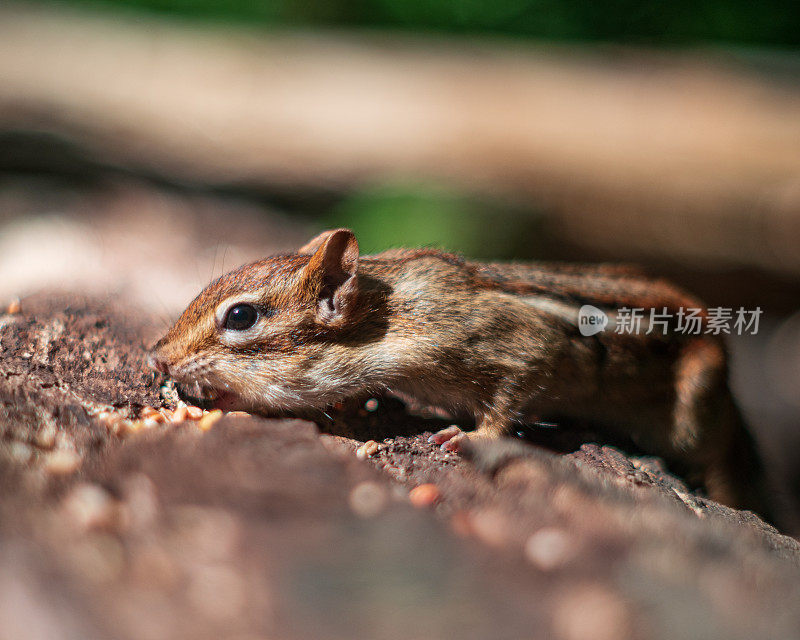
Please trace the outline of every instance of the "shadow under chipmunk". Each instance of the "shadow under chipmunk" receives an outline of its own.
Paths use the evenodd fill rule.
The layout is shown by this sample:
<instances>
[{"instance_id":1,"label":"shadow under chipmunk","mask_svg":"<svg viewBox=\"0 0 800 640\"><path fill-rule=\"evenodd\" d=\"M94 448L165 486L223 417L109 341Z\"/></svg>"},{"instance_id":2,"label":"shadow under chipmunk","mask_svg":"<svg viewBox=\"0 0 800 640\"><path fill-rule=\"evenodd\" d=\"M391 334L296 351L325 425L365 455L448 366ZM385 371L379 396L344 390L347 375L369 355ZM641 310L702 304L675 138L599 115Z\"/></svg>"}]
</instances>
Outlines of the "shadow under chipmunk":
<instances>
[{"instance_id":1,"label":"shadow under chipmunk","mask_svg":"<svg viewBox=\"0 0 800 640\"><path fill-rule=\"evenodd\" d=\"M435 433L451 425L456 425L466 431L474 429L474 421L467 419L457 419L438 408L421 404L408 397L402 399L386 394L348 399L323 411L315 410L304 412L274 412L259 414L271 418L304 418L316 423L322 432L361 441L373 440L378 441L400 437L410 437L427 433ZM614 447L630 456L653 458L652 454L643 450L631 439L611 434L589 423L559 419L559 422L543 421L517 425L512 440L519 444L528 444L560 455L577 453L583 445L589 444ZM213 403L206 399L192 396L178 384L178 395L186 402L209 409L213 408ZM473 458L477 449L482 448L483 443L474 443L468 457ZM670 470L685 479L684 471L669 464ZM692 489L702 491L702 486L689 484Z\"/></svg>"},{"instance_id":2,"label":"shadow under chipmunk","mask_svg":"<svg viewBox=\"0 0 800 640\"><path fill-rule=\"evenodd\" d=\"M690 471L678 461L667 461L643 449L630 438L609 431L587 421L578 421L561 417L554 421L541 421L517 424L513 436L497 441L472 440L460 453L480 470L491 474L493 469L504 458L534 455L536 451L583 458L592 451L603 451L605 456L611 455L623 459L637 458L647 462L645 466L658 469L659 478L673 477L691 491L694 496L708 500L705 488L700 482L693 481ZM472 430L475 426L473 421L455 419L440 408L419 404L411 398L400 398L384 395L353 399L335 406L323 416L302 416L317 423L321 430L332 435L342 436L362 441L373 440L377 441L437 432L447 426L456 425L466 431ZM785 529L785 510L778 503L776 509L756 514L769 524ZM619 453L609 453L609 447Z\"/></svg>"},{"instance_id":3,"label":"shadow under chipmunk","mask_svg":"<svg viewBox=\"0 0 800 640\"><path fill-rule=\"evenodd\" d=\"M441 409L416 402L413 398L383 394L352 398L322 410L283 412L279 411L259 412L261 416L271 418L302 418L316 423L323 432L362 441L387 439L402 436L413 436L429 432L435 433L451 425L457 425L465 431L471 431L475 426L474 420L454 417ZM587 443L615 446L632 455L648 455L631 440L605 433L589 424L565 420L557 422L544 421L527 424L518 423L514 435L516 439L561 454L572 453ZM214 409L214 401L191 393L189 386L177 384L177 396L189 404L208 409Z\"/></svg>"}]
</instances>

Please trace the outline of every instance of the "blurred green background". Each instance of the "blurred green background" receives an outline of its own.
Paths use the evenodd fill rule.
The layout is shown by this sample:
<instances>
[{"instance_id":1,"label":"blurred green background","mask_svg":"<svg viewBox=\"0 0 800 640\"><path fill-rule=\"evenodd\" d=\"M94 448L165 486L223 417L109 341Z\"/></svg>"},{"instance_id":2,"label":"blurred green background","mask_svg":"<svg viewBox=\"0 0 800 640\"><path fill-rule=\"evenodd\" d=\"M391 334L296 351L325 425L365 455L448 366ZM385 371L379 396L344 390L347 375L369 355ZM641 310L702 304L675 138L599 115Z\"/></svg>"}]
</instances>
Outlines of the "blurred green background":
<instances>
[{"instance_id":1,"label":"blurred green background","mask_svg":"<svg viewBox=\"0 0 800 640\"><path fill-rule=\"evenodd\" d=\"M670 44L713 42L791 46L800 43L800 3L795 0L660 0L640 1L632 0L453 0L263 0L75 0L61 4L120 7L205 19L277 25L320 27L385 27L423 31L468 34L498 34L554 40L607 41Z\"/></svg>"},{"instance_id":2,"label":"blurred green background","mask_svg":"<svg viewBox=\"0 0 800 640\"><path fill-rule=\"evenodd\" d=\"M800 3L796 0L674 0L664 1L610 0L602 3L594 0L304 0L56 0L53 4L69 8L85 8L116 16L158 16L185 22L241 25L266 31L277 29L299 29L314 32L342 29L369 29L481 38L496 37L534 43L559 43L613 50L615 44L632 44L656 50L698 48L724 52L757 71L800 78L800 62L794 49L800 42ZM570 256L547 242L548 211L538 211L530 200L525 211L497 200L476 199L475 194L460 192L454 184L421 183L387 173L376 184L358 185L332 205L319 207L311 218L312 227L347 226L357 231L364 251L375 252L393 246L435 246L481 258L523 258L548 259Z\"/></svg>"},{"instance_id":3,"label":"blurred green background","mask_svg":"<svg viewBox=\"0 0 800 640\"><path fill-rule=\"evenodd\" d=\"M323 227L348 227L356 230L362 250L368 253L380 251L393 246L433 246L462 251L475 258L490 259L499 256L509 257L530 255L541 257L547 253L543 234L539 232L546 219L534 211L526 210L501 202L471 197L442 184L401 181L390 181L359 189L348 195L322 216Z\"/></svg>"}]
</instances>

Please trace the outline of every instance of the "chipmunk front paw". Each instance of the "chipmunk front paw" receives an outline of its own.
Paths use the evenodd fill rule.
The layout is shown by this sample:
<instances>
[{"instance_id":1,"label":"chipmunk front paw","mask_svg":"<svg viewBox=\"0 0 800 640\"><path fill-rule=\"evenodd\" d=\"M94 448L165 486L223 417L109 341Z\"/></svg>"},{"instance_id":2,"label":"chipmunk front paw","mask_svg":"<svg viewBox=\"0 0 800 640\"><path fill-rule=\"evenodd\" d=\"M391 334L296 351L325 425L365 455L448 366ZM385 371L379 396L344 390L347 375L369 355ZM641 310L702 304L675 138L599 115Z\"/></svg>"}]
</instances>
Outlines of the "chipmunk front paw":
<instances>
[{"instance_id":1,"label":"chipmunk front paw","mask_svg":"<svg viewBox=\"0 0 800 640\"><path fill-rule=\"evenodd\" d=\"M473 443L497 439L490 434L479 429L468 433L464 432L461 428L455 425L451 425L429 437L428 441L435 444L440 445L442 450L455 453L461 453L467 443Z\"/></svg>"},{"instance_id":2,"label":"chipmunk front paw","mask_svg":"<svg viewBox=\"0 0 800 640\"><path fill-rule=\"evenodd\" d=\"M437 432L429 437L428 442L440 445L443 451L458 452L468 436L456 424L451 426Z\"/></svg>"}]
</instances>

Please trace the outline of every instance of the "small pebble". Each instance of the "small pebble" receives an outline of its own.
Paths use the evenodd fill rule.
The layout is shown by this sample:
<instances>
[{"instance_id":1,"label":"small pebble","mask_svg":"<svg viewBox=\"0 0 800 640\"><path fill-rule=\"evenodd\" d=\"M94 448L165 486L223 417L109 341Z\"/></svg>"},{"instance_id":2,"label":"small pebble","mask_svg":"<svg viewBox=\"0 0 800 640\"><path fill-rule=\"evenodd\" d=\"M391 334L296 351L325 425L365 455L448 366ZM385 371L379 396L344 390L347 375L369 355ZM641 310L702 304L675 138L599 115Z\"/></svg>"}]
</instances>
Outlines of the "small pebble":
<instances>
[{"instance_id":1,"label":"small pebble","mask_svg":"<svg viewBox=\"0 0 800 640\"><path fill-rule=\"evenodd\" d=\"M22 463L26 463L30 461L33 455L33 450L30 445L18 441L14 441L9 444L8 449L10 455L15 462Z\"/></svg>"},{"instance_id":2,"label":"small pebble","mask_svg":"<svg viewBox=\"0 0 800 640\"><path fill-rule=\"evenodd\" d=\"M362 517L371 517L377 515L384 507L387 501L387 495L385 489L376 483L367 481L369 482L363 482L354 487L349 496L349 504L354 513Z\"/></svg>"},{"instance_id":3,"label":"small pebble","mask_svg":"<svg viewBox=\"0 0 800 640\"><path fill-rule=\"evenodd\" d=\"M160 411L152 407L146 407L142 410L141 415L145 422L149 420L155 421L157 423L164 423L169 419Z\"/></svg>"},{"instance_id":4,"label":"small pebble","mask_svg":"<svg viewBox=\"0 0 800 640\"><path fill-rule=\"evenodd\" d=\"M9 304L7 308L7 313L10 315L15 315L21 313L21 304L19 299L13 299Z\"/></svg>"},{"instance_id":5,"label":"small pebble","mask_svg":"<svg viewBox=\"0 0 800 640\"><path fill-rule=\"evenodd\" d=\"M594 640L625 640L633 636L633 628L631 616L625 601L607 587L598 584L594 585L576 585L556 599L554 607L552 624L556 637L562 640L583 640L587 638Z\"/></svg>"},{"instance_id":6,"label":"small pebble","mask_svg":"<svg viewBox=\"0 0 800 640\"><path fill-rule=\"evenodd\" d=\"M510 529L510 525L507 518L500 512L494 509L483 509L483 510L471 512L469 519L473 535L490 546L501 548L507 545L513 537Z\"/></svg>"},{"instance_id":7,"label":"small pebble","mask_svg":"<svg viewBox=\"0 0 800 640\"><path fill-rule=\"evenodd\" d=\"M63 475L71 473L78 469L82 461L81 456L77 453L73 451L64 449L56 451L47 456L44 467L47 472L56 475Z\"/></svg>"},{"instance_id":8,"label":"small pebble","mask_svg":"<svg viewBox=\"0 0 800 640\"><path fill-rule=\"evenodd\" d=\"M250 417L251 414L247 412L243 411L231 411L224 414L229 417L234 417L241 418Z\"/></svg>"},{"instance_id":9,"label":"small pebble","mask_svg":"<svg viewBox=\"0 0 800 640\"><path fill-rule=\"evenodd\" d=\"M74 487L64 499L62 506L66 515L82 530L86 530L111 527L116 523L118 514L117 503L105 490L96 484L83 483Z\"/></svg>"},{"instance_id":10,"label":"small pebble","mask_svg":"<svg viewBox=\"0 0 800 640\"><path fill-rule=\"evenodd\" d=\"M374 398L370 398L372 399L367 400L364 406L367 411L373 412L377 410L379 406L378 400Z\"/></svg>"},{"instance_id":11,"label":"small pebble","mask_svg":"<svg viewBox=\"0 0 800 640\"><path fill-rule=\"evenodd\" d=\"M457 535L464 538L471 537L473 532L470 517L468 511L461 510L454 513L450 521L452 529Z\"/></svg>"},{"instance_id":12,"label":"small pebble","mask_svg":"<svg viewBox=\"0 0 800 640\"><path fill-rule=\"evenodd\" d=\"M97 419L103 422L108 426L109 426L120 419L120 415L116 412L112 411L103 411L97 414Z\"/></svg>"},{"instance_id":13,"label":"small pebble","mask_svg":"<svg viewBox=\"0 0 800 640\"><path fill-rule=\"evenodd\" d=\"M190 419L194 420L198 420L202 418L204 413L203 409L199 407L193 406L187 406L187 412Z\"/></svg>"},{"instance_id":14,"label":"small pebble","mask_svg":"<svg viewBox=\"0 0 800 640\"><path fill-rule=\"evenodd\" d=\"M534 565L544 571L550 571L565 563L575 553L575 543L571 536L561 529L547 527L541 529L529 537L524 546L524 552L527 559Z\"/></svg>"},{"instance_id":15,"label":"small pebble","mask_svg":"<svg viewBox=\"0 0 800 640\"><path fill-rule=\"evenodd\" d=\"M177 423L182 422L187 420L189 415L187 406L185 404L182 406L178 406L171 416L170 422Z\"/></svg>"},{"instance_id":16,"label":"small pebble","mask_svg":"<svg viewBox=\"0 0 800 640\"><path fill-rule=\"evenodd\" d=\"M221 419L224 413L220 410L214 410L207 413L199 420L197 425L199 429L203 431L207 431L211 429L215 423Z\"/></svg>"},{"instance_id":17,"label":"small pebble","mask_svg":"<svg viewBox=\"0 0 800 640\"><path fill-rule=\"evenodd\" d=\"M56 428L53 424L48 424L38 431L35 438L35 445L44 449L51 449L55 446L56 436Z\"/></svg>"},{"instance_id":18,"label":"small pebble","mask_svg":"<svg viewBox=\"0 0 800 640\"><path fill-rule=\"evenodd\" d=\"M379 451L380 445L376 441L372 440L368 440L356 450L356 456L359 460L363 460L373 455Z\"/></svg>"},{"instance_id":19,"label":"small pebble","mask_svg":"<svg viewBox=\"0 0 800 640\"><path fill-rule=\"evenodd\" d=\"M415 507L424 508L433 506L441 498L441 493L438 487L434 484L430 483L426 483L416 487L409 492L409 500Z\"/></svg>"}]
</instances>

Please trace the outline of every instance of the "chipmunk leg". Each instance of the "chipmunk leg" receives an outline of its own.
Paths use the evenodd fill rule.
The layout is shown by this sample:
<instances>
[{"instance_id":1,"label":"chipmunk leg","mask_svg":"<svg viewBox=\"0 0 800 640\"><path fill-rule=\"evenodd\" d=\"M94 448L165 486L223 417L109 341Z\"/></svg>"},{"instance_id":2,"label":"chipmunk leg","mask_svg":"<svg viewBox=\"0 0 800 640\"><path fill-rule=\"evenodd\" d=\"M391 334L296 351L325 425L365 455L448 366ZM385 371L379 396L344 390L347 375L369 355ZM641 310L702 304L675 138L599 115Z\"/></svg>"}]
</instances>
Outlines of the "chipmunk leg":
<instances>
[{"instance_id":1,"label":"chipmunk leg","mask_svg":"<svg viewBox=\"0 0 800 640\"><path fill-rule=\"evenodd\" d=\"M480 416L476 429L468 433L454 425L440 431L430 437L429 441L440 445L444 451L458 452L467 440L494 440L512 432L513 421L511 417L512 414L504 403L500 406L495 405L488 411Z\"/></svg>"},{"instance_id":2,"label":"chipmunk leg","mask_svg":"<svg viewBox=\"0 0 800 640\"><path fill-rule=\"evenodd\" d=\"M710 497L729 506L752 509L769 517L770 501L756 444L743 421L736 405L728 390L724 348L720 343L706 339L689 344L677 367L676 396L673 431L670 438L674 456L689 465L690 480L698 481L704 485Z\"/></svg>"}]
</instances>

